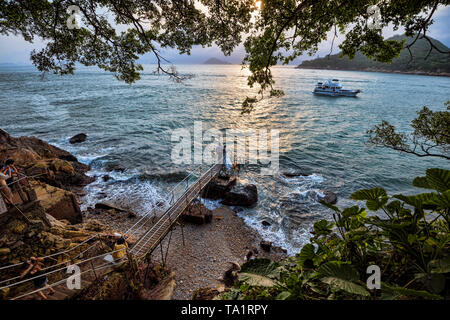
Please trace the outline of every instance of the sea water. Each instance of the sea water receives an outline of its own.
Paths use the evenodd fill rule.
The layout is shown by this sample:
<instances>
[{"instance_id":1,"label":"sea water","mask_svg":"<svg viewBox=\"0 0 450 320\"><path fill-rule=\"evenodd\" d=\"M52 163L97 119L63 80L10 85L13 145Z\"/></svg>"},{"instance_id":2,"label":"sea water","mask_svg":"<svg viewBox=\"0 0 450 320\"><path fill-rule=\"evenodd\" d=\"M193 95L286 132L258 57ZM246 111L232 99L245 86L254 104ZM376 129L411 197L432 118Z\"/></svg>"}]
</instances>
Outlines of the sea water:
<instances>
[{"instance_id":1,"label":"sea water","mask_svg":"<svg viewBox=\"0 0 450 320\"><path fill-rule=\"evenodd\" d=\"M280 143L280 172L270 176L260 175L258 165L246 166L240 177L241 182L257 184L259 200L256 207L238 212L246 223L260 232L262 236L287 249L290 254L295 254L309 238L312 224L321 218L331 219L331 212L317 202L327 189L338 194L338 206L352 205L348 195L359 189L379 186L387 189L390 194L420 192L411 185L414 177L424 174L425 169L431 167L448 167L448 162L439 159L422 158L368 145L366 131L383 120L389 121L400 131L408 131L411 120L416 116L416 111L427 105L431 110L445 110L444 103L450 99L450 79L445 77L321 70L300 70L290 66L273 68L276 87L285 91L284 97L264 100L249 114L241 114L241 104L246 96L255 96L257 88L248 88L247 83L248 70L236 65L177 65L180 74L188 74L193 77L180 84L171 81L168 76L153 74L155 66L147 65L140 81L130 85L120 82L111 74L92 68L79 68L73 76L42 75L32 67L0 67L0 127L14 136L33 135L69 151L81 161L93 167L89 174L99 178L86 188L87 194L82 200L83 209L105 199L117 202L143 215L156 207L165 208L170 200L170 189L182 180L195 169L195 165L177 165L171 162L171 154L174 144L171 140L173 129L186 128L192 131L195 121L202 121L204 129L279 129ZM362 90L357 98L337 98L312 95L315 82L337 77L345 88ZM68 138L80 132L88 133L88 139L84 143L71 145ZM119 164L127 169L123 172L105 172L109 164ZM281 173L290 170L300 171L308 175L288 178ZM216 201L207 201L206 205L211 208L221 205ZM108 173L112 178L105 183L101 177ZM267 220L272 225L264 227L261 220Z\"/></svg>"}]
</instances>

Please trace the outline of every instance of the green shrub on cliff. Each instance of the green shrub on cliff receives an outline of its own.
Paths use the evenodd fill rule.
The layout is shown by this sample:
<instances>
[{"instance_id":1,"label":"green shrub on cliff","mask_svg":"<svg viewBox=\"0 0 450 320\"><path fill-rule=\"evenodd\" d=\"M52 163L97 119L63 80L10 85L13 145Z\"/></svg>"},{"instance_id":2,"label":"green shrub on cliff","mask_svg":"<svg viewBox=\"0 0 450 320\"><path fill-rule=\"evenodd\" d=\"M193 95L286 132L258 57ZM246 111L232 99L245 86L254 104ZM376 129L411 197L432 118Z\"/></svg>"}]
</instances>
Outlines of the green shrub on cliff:
<instances>
[{"instance_id":1,"label":"green shrub on cliff","mask_svg":"<svg viewBox=\"0 0 450 320\"><path fill-rule=\"evenodd\" d=\"M243 265L236 286L219 297L223 299L418 299L441 299L450 297L450 170L432 168L426 171L426 176L415 178L412 185L432 191L411 196L399 194L390 197L382 187L357 191L351 195L350 199L365 202L365 206L356 205L342 210L337 207L323 203L334 211L333 222L324 219L315 223L312 238L295 257L291 257L278 264L266 259L253 260ZM368 289L366 282L372 271L368 273L368 267L376 265L380 271L381 289Z\"/></svg>"}]
</instances>

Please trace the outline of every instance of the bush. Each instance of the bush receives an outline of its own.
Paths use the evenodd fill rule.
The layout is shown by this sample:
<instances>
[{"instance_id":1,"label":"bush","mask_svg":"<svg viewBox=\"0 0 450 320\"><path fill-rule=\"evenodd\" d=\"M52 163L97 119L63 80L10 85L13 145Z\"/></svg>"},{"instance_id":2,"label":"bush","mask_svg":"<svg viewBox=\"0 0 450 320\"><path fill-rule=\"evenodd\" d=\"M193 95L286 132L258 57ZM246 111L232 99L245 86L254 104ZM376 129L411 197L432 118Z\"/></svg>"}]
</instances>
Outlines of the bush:
<instances>
[{"instance_id":1,"label":"bush","mask_svg":"<svg viewBox=\"0 0 450 320\"><path fill-rule=\"evenodd\" d=\"M410 196L399 194L391 196L382 188L365 189L353 193L349 198L358 201L365 201L365 207L357 205L340 210L337 206L321 203L333 210L333 222L324 219L314 224L313 236L310 240L295 257L290 257L279 264L265 259L254 260L243 264L236 286L219 297L223 299L424 299L441 299L449 297L450 258L450 170L434 169L426 170L426 176L414 178L413 186L433 191ZM372 265L378 266L381 273L381 290L367 288L366 281L369 276L368 267ZM376 212L368 216L369 211Z\"/></svg>"}]
</instances>

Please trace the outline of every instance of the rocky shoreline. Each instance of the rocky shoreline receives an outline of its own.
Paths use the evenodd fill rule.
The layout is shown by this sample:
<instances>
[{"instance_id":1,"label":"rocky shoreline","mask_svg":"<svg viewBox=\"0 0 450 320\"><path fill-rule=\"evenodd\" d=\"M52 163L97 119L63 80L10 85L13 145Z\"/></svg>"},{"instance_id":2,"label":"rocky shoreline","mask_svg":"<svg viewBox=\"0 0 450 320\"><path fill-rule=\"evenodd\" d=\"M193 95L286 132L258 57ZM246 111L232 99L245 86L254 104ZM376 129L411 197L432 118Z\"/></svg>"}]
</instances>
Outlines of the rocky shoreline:
<instances>
[{"instance_id":1,"label":"rocky shoreline","mask_svg":"<svg viewBox=\"0 0 450 320\"><path fill-rule=\"evenodd\" d=\"M408 71L392 70L373 68L360 69L356 68L343 68L323 67L303 66L300 65L295 67L297 69L302 69L321 70L344 71L370 72L388 73L393 74L401 74L416 75L431 76L450 77L450 73L440 72L432 72L412 71Z\"/></svg>"},{"instance_id":2,"label":"rocky shoreline","mask_svg":"<svg viewBox=\"0 0 450 320\"><path fill-rule=\"evenodd\" d=\"M0 162L13 158L17 166L25 175L34 177L30 183L36 194L38 201L27 210L24 217L11 213L0 215L0 266L23 262L31 256L43 256L73 247L96 233L102 233L112 247L115 231L125 230L135 223L140 214L107 205L101 204L81 212L79 205L81 198L85 193L84 187L96 179L85 175L91 168L77 161L76 157L35 137L23 137L15 138L0 129ZM166 263L168 268L173 271L170 282L173 288L169 290L174 299L191 299L195 290L202 288L223 288L223 274L233 265L242 264L246 257L265 257L275 260L283 259L287 255L281 248L273 247L262 239L258 232L247 226L237 214L226 205L211 212L200 203L191 205L180 225L175 228L171 237L166 237L162 244L165 251L170 241ZM229 205L253 205L257 200L257 191L255 186L239 186L229 191L223 202ZM160 256L156 250L151 259L162 264ZM198 216L203 217L199 224ZM209 193L214 188L208 188ZM3 292L4 297L9 292ZM130 242L136 241L132 238Z\"/></svg>"}]
</instances>

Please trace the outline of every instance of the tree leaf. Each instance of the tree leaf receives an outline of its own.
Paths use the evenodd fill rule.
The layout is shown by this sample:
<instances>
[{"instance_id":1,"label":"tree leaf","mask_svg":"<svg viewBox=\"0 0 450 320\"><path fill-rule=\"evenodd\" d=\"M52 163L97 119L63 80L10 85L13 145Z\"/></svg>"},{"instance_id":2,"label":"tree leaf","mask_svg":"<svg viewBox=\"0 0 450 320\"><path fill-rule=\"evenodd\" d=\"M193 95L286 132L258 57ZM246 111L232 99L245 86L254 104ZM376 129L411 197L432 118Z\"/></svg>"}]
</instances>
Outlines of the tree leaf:
<instances>
[{"instance_id":1,"label":"tree leaf","mask_svg":"<svg viewBox=\"0 0 450 320\"><path fill-rule=\"evenodd\" d=\"M416 177L413 181L413 186L420 188L429 189L433 189L428 183L428 181L426 177Z\"/></svg>"},{"instance_id":2,"label":"tree leaf","mask_svg":"<svg viewBox=\"0 0 450 320\"><path fill-rule=\"evenodd\" d=\"M351 206L353 207L346 208L342 211L342 215L345 217L355 216L361 214L363 211L364 213L364 208L360 208L357 206Z\"/></svg>"},{"instance_id":3,"label":"tree leaf","mask_svg":"<svg viewBox=\"0 0 450 320\"><path fill-rule=\"evenodd\" d=\"M271 287L275 285L276 283L274 280L262 275L255 274L251 273L240 273L239 276L239 281L245 282L251 286L256 286Z\"/></svg>"},{"instance_id":4,"label":"tree leaf","mask_svg":"<svg viewBox=\"0 0 450 320\"><path fill-rule=\"evenodd\" d=\"M437 195L436 193L421 193L423 194L419 194L411 196L405 196L401 194L396 195L392 196L397 199L401 200L408 204L417 208L421 208Z\"/></svg>"},{"instance_id":5,"label":"tree leaf","mask_svg":"<svg viewBox=\"0 0 450 320\"><path fill-rule=\"evenodd\" d=\"M313 228L314 226L314 233L317 235L326 235L330 233L334 224L330 222L325 219L322 219L322 220L315 222Z\"/></svg>"},{"instance_id":6,"label":"tree leaf","mask_svg":"<svg viewBox=\"0 0 450 320\"><path fill-rule=\"evenodd\" d=\"M446 257L441 259L433 260L429 262L429 266L431 270L432 273L449 273L450 271L450 256L448 256Z\"/></svg>"},{"instance_id":7,"label":"tree leaf","mask_svg":"<svg viewBox=\"0 0 450 320\"><path fill-rule=\"evenodd\" d=\"M389 198L387 197L381 197L381 199L371 200L367 200L366 203L367 208L372 211L376 211L382 208L387 202Z\"/></svg>"},{"instance_id":8,"label":"tree leaf","mask_svg":"<svg viewBox=\"0 0 450 320\"><path fill-rule=\"evenodd\" d=\"M355 281L353 282L359 281L359 274L353 266L346 262L338 261L329 261L319 267L318 272L320 276L327 277L334 277L350 281Z\"/></svg>"},{"instance_id":9,"label":"tree leaf","mask_svg":"<svg viewBox=\"0 0 450 320\"><path fill-rule=\"evenodd\" d=\"M439 192L444 192L450 189L450 171L448 170L437 168L431 168L426 170L426 177L428 185L432 188Z\"/></svg>"},{"instance_id":10,"label":"tree leaf","mask_svg":"<svg viewBox=\"0 0 450 320\"><path fill-rule=\"evenodd\" d=\"M359 275L355 268L348 263L343 262L339 261L331 261L326 263L319 267L318 272L321 277L322 275L321 281L328 284L335 290L342 290L347 292L351 294L355 294L365 296L370 296L369 292L363 287L355 282L359 281Z\"/></svg>"},{"instance_id":11,"label":"tree leaf","mask_svg":"<svg viewBox=\"0 0 450 320\"><path fill-rule=\"evenodd\" d=\"M370 293L363 287L353 282L333 277L326 277L321 279L321 281L328 284L335 290L342 290L347 292L347 293L365 296L370 296Z\"/></svg>"},{"instance_id":12,"label":"tree leaf","mask_svg":"<svg viewBox=\"0 0 450 320\"><path fill-rule=\"evenodd\" d=\"M383 282L381 284L381 288L384 299L390 299L388 300L396 299L402 296L409 296L422 297L432 299L442 299L442 297L436 294L433 294L423 290L416 290L395 286L391 286Z\"/></svg>"},{"instance_id":13,"label":"tree leaf","mask_svg":"<svg viewBox=\"0 0 450 320\"><path fill-rule=\"evenodd\" d=\"M298 262L300 266L303 266L306 260L313 260L316 254L315 253L315 249L313 244L309 243L305 245L304 245L300 252L298 256Z\"/></svg>"},{"instance_id":14,"label":"tree leaf","mask_svg":"<svg viewBox=\"0 0 450 320\"><path fill-rule=\"evenodd\" d=\"M439 208L446 209L446 208L450 208L450 190L446 191L441 194L437 194L432 198L424 202L424 204L429 205L435 205Z\"/></svg>"},{"instance_id":15,"label":"tree leaf","mask_svg":"<svg viewBox=\"0 0 450 320\"><path fill-rule=\"evenodd\" d=\"M281 293L277 295L276 300L285 300L291 296L291 293L287 291L285 291L281 292Z\"/></svg>"},{"instance_id":16,"label":"tree leaf","mask_svg":"<svg viewBox=\"0 0 450 320\"><path fill-rule=\"evenodd\" d=\"M350 196L350 199L355 200L376 200L380 198L381 197L386 197L387 195L386 191L382 188L377 187L377 188L368 189L364 189L357 191Z\"/></svg>"},{"instance_id":17,"label":"tree leaf","mask_svg":"<svg viewBox=\"0 0 450 320\"><path fill-rule=\"evenodd\" d=\"M268 259L255 259L247 262L241 266L241 270L239 274L239 281L242 281L252 286L259 286L270 287L276 284L275 278L278 278L281 270L280 264L277 263Z\"/></svg>"},{"instance_id":18,"label":"tree leaf","mask_svg":"<svg viewBox=\"0 0 450 320\"><path fill-rule=\"evenodd\" d=\"M281 265L277 263L268 259L264 259L260 258L261 259L254 259L247 262L242 265L241 268L240 272L243 273L250 273L262 275L267 276L276 276L276 271L280 266Z\"/></svg>"}]
</instances>

